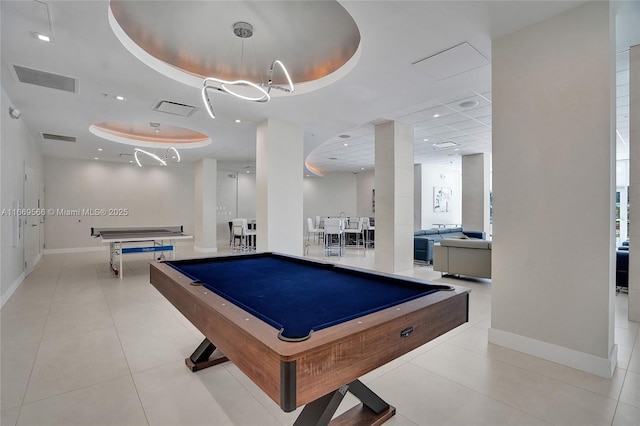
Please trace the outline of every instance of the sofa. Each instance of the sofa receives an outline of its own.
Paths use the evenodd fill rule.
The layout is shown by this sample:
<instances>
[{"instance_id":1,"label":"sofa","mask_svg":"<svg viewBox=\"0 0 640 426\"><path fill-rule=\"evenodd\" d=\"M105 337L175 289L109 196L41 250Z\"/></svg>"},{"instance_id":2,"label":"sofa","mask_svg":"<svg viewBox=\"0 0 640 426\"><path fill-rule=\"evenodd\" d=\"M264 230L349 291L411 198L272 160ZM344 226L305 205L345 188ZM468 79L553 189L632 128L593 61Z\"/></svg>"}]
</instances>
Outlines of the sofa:
<instances>
[{"instance_id":1,"label":"sofa","mask_svg":"<svg viewBox=\"0 0 640 426\"><path fill-rule=\"evenodd\" d=\"M622 243L622 246L618 247L616 251L616 288L628 288L628 280L629 258L629 248L628 241Z\"/></svg>"},{"instance_id":2,"label":"sofa","mask_svg":"<svg viewBox=\"0 0 640 426\"><path fill-rule=\"evenodd\" d=\"M433 270L445 273L484 278L491 278L491 266L492 242L484 240L460 239L444 239L434 247Z\"/></svg>"},{"instance_id":3,"label":"sofa","mask_svg":"<svg viewBox=\"0 0 640 426\"><path fill-rule=\"evenodd\" d=\"M443 239L448 238L455 238L466 237L476 239L485 239L485 233L478 231L465 231L461 228L457 227L458 228L438 228L414 231L414 261L418 262L431 263L433 262L433 254L434 246Z\"/></svg>"}]
</instances>

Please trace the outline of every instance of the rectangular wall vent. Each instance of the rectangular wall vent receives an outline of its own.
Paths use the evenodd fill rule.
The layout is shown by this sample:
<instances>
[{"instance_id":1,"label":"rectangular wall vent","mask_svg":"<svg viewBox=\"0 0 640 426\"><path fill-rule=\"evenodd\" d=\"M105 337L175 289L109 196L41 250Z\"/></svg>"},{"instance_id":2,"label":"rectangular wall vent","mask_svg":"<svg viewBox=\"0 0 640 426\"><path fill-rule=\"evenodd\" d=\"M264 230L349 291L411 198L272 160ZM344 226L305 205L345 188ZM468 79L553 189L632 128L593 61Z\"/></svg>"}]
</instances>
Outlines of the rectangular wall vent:
<instances>
[{"instance_id":1,"label":"rectangular wall vent","mask_svg":"<svg viewBox=\"0 0 640 426\"><path fill-rule=\"evenodd\" d=\"M19 81L23 83L31 84L49 88L61 90L73 93L77 93L78 81L76 78L69 77L24 67L17 65L13 65L15 71Z\"/></svg>"},{"instance_id":2,"label":"rectangular wall vent","mask_svg":"<svg viewBox=\"0 0 640 426\"><path fill-rule=\"evenodd\" d=\"M156 104L152 109L156 111L187 117L192 115L197 108L189 105L163 100Z\"/></svg>"},{"instance_id":3,"label":"rectangular wall vent","mask_svg":"<svg viewBox=\"0 0 640 426\"><path fill-rule=\"evenodd\" d=\"M76 137L59 135L46 133L42 133L42 135L43 139L48 140L60 141L69 142L76 142Z\"/></svg>"}]
</instances>

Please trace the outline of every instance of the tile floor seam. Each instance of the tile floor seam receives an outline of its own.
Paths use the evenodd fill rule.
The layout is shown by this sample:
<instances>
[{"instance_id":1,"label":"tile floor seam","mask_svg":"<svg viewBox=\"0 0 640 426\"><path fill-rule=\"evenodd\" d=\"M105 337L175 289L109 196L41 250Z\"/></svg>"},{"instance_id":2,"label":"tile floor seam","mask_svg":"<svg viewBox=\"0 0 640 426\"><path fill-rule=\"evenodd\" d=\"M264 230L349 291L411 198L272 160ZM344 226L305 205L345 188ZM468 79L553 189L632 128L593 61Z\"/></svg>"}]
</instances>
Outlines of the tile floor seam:
<instances>
[{"instance_id":1,"label":"tile floor seam","mask_svg":"<svg viewBox=\"0 0 640 426\"><path fill-rule=\"evenodd\" d=\"M585 391L617 401L619 400L624 384L624 378L626 378L627 368L615 367L625 372L624 373L623 383L620 388L617 399L610 398L609 396L595 392L591 390L557 378L544 373L520 367L516 364L509 362L497 357L489 355L486 355L482 353L465 347L455 343L456 342L449 342L453 345L460 349L498 361L519 369L526 372L534 373L553 380ZM559 366L574 370L579 372L583 372L574 368L540 358L541 360L555 364ZM526 356L532 356L525 353L521 353ZM509 348L505 348L510 350Z\"/></svg>"},{"instance_id":2,"label":"tile floor seam","mask_svg":"<svg viewBox=\"0 0 640 426\"><path fill-rule=\"evenodd\" d=\"M33 373L38 356L45 334L46 327L48 322L51 311L51 306L52 306L56 291L58 287L62 270L62 266L58 272L56 279L56 283L47 309L47 313L44 322L44 326L39 340L37 349L36 349L29 373L28 379L20 401L20 408L18 416L16 423L17 424L20 416L26 395L30 385ZM34 268L34 270L37 268L37 264Z\"/></svg>"},{"instance_id":3,"label":"tile floor seam","mask_svg":"<svg viewBox=\"0 0 640 426\"><path fill-rule=\"evenodd\" d=\"M525 369L498 359L487 356L486 357L507 365L522 372L541 376L547 379L555 382L564 384L571 387L594 395L600 397L616 402L616 408L619 401L604 395L574 385L540 373ZM453 344L458 348L477 356L485 356L475 351ZM412 364L432 373L439 375L440 374L422 367L416 364ZM471 389L488 397L495 399L490 395ZM498 400L497 401L510 406L507 402ZM621 387L621 392L624 386L624 381ZM536 417L533 413L526 413ZM615 415L615 410L612 418L612 422ZM468 387L461 383L457 383L463 386ZM626 377L626 369L625 371L625 379ZM544 421L548 423L548 421L543 419ZM447 378L446 376L440 376L442 377ZM449 379L447 380L454 381Z\"/></svg>"},{"instance_id":4,"label":"tile floor seam","mask_svg":"<svg viewBox=\"0 0 640 426\"><path fill-rule=\"evenodd\" d=\"M23 407L42 402L50 399L55 398L68 394L99 385L106 383L126 377L131 375L123 374L124 375L115 376L105 380L85 385L72 389L64 391L41 398L30 401L21 405Z\"/></svg>"},{"instance_id":5,"label":"tile floor seam","mask_svg":"<svg viewBox=\"0 0 640 426\"><path fill-rule=\"evenodd\" d=\"M506 406L519 412L533 417L544 422L545 423L551 425L555 424L551 423L546 419L541 418L535 414L522 410L522 409L512 405L508 402L500 400L492 396L479 391L475 389L469 387L463 383L459 382L432 370L423 367L417 364L411 363L411 361L407 361L413 366L432 374L436 375L442 379L460 386L470 391L492 400L498 403Z\"/></svg>"},{"instance_id":6,"label":"tile floor seam","mask_svg":"<svg viewBox=\"0 0 640 426\"><path fill-rule=\"evenodd\" d=\"M241 381L237 379L233 373L229 369L228 370L224 364L233 362L230 360L219 364L226 370L230 377L232 377L242 388L246 390L249 395L262 407L263 407L268 414L275 420L275 422L284 426L286 426L289 424L284 424L279 421L271 412L268 406L262 403L262 401L253 394L249 388L244 385Z\"/></svg>"}]
</instances>

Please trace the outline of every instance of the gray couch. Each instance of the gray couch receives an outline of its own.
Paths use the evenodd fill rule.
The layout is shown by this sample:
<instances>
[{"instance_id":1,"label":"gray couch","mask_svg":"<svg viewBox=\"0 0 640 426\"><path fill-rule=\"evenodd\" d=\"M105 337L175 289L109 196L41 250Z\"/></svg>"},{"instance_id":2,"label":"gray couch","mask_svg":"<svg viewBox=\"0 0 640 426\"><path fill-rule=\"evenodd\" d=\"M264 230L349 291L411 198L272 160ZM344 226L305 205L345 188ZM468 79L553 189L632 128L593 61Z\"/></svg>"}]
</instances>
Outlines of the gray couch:
<instances>
[{"instance_id":1,"label":"gray couch","mask_svg":"<svg viewBox=\"0 0 640 426\"><path fill-rule=\"evenodd\" d=\"M482 240L460 239L443 239L434 248L433 267L434 271L439 271L443 273L463 275L484 278L491 278L491 261L492 245L491 241Z\"/></svg>"},{"instance_id":2,"label":"gray couch","mask_svg":"<svg viewBox=\"0 0 640 426\"><path fill-rule=\"evenodd\" d=\"M433 263L433 252L434 246L438 244L442 239L465 237L479 239L485 239L485 233L480 231L464 231L459 227L454 228L435 228L431 229L414 231L414 261L428 263Z\"/></svg>"}]
</instances>

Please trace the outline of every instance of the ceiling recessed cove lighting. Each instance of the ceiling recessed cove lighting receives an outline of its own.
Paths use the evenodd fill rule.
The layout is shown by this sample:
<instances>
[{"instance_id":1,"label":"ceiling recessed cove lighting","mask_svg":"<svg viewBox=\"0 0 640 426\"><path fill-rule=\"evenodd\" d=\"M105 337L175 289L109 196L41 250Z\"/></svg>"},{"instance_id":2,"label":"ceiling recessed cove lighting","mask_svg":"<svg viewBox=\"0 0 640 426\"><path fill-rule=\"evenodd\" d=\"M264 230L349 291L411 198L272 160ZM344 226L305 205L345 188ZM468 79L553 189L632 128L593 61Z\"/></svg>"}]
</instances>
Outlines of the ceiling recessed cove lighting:
<instances>
[{"instance_id":1,"label":"ceiling recessed cove lighting","mask_svg":"<svg viewBox=\"0 0 640 426\"><path fill-rule=\"evenodd\" d=\"M459 107L464 108L469 108L474 107L478 105L478 102L476 101L471 100L469 101L465 101L459 104Z\"/></svg>"}]
</instances>

